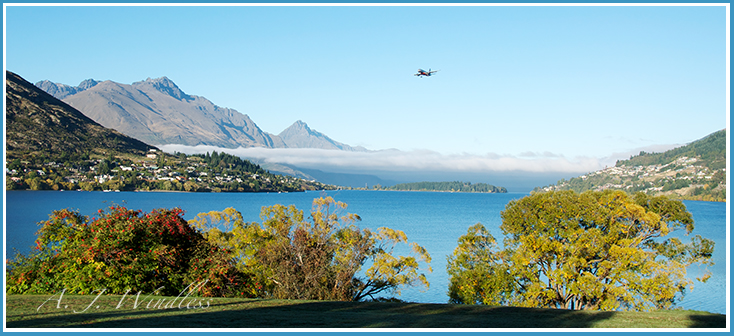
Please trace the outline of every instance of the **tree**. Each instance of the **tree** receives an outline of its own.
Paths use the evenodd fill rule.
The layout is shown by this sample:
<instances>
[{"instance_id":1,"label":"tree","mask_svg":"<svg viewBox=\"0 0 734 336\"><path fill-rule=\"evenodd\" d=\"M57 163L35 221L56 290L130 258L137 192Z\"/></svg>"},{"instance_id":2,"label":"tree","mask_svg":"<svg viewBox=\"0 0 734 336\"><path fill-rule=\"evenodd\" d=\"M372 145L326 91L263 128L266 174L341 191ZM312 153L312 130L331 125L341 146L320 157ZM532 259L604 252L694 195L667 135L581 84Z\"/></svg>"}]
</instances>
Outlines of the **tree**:
<instances>
[{"instance_id":1,"label":"tree","mask_svg":"<svg viewBox=\"0 0 734 336\"><path fill-rule=\"evenodd\" d=\"M677 238L664 238L675 230L684 230L689 235L694 228L692 217L681 202L662 197L650 197L642 193L632 196L620 191L588 192L578 194L572 191L556 192L538 193L510 202L501 214L503 221L500 228L505 236L503 249L499 249L493 236L480 224L470 227L466 235L459 238L459 245L448 259L448 272L450 276L449 294L451 302L457 303L574 309L617 310L642 310L671 308L681 299L692 282L686 278L686 267L695 263L710 265L715 242L697 235L686 245ZM706 281L709 273L697 280Z\"/></svg>"},{"instance_id":2,"label":"tree","mask_svg":"<svg viewBox=\"0 0 734 336\"><path fill-rule=\"evenodd\" d=\"M26 179L25 182L28 186L29 185L31 190L41 190L45 189L46 186L44 182L40 177L36 176L29 179Z\"/></svg>"},{"instance_id":3,"label":"tree","mask_svg":"<svg viewBox=\"0 0 734 336\"><path fill-rule=\"evenodd\" d=\"M41 222L35 249L30 255L17 255L6 267L6 292L13 294L40 294L57 293L63 290L71 294L87 294L104 289L107 294L119 294L144 292L165 295L175 295L193 284L200 284L197 295L212 296L248 296L250 284L247 277L237 270L228 252L215 245L211 244L182 218L183 211L179 209L157 209L147 214L117 206L111 206L107 212L99 209L99 218L90 219L76 211L65 209L52 212L47 221Z\"/></svg>"},{"instance_id":4,"label":"tree","mask_svg":"<svg viewBox=\"0 0 734 336\"><path fill-rule=\"evenodd\" d=\"M184 190L188 192L194 192L199 190L199 185L192 181L186 181L184 184Z\"/></svg>"},{"instance_id":5,"label":"tree","mask_svg":"<svg viewBox=\"0 0 734 336\"><path fill-rule=\"evenodd\" d=\"M111 171L110 163L111 161L106 160L108 159L103 159L98 165L97 170L99 174L104 175L109 174Z\"/></svg>"},{"instance_id":6,"label":"tree","mask_svg":"<svg viewBox=\"0 0 734 336\"><path fill-rule=\"evenodd\" d=\"M421 262L430 263L430 256L425 249L414 243L409 244L412 249L412 256L393 256L394 248L399 243L407 243L407 237L403 232L383 227L374 232L368 229L361 229L353 224L361 218L354 214L341 214L347 205L330 197L314 199L310 220L304 220L304 214L294 206L277 205L263 208L261 214L262 224L244 222L240 213L231 208L225 210L199 214L191 223L203 231L209 241L232 251L242 271L248 272L262 284L261 296L285 299L306 299L358 301L385 293L398 293L401 286L429 285L424 274L419 274ZM362 276L359 271L367 262L371 265Z\"/></svg>"}]
</instances>

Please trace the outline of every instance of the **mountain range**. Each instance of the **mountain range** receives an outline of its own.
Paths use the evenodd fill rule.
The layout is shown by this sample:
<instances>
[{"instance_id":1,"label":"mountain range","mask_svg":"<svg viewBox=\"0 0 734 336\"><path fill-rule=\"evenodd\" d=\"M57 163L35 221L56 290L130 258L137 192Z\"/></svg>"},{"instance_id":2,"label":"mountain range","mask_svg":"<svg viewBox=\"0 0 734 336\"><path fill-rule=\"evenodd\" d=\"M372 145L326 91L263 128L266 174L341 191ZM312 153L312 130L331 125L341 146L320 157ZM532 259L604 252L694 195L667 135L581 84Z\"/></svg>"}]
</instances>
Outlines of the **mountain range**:
<instances>
[{"instance_id":1,"label":"mountain range","mask_svg":"<svg viewBox=\"0 0 734 336\"><path fill-rule=\"evenodd\" d=\"M312 148L345 151L368 151L362 147L354 147L335 141L324 134L310 128L305 122L298 120L277 135L262 131L249 116L233 109L220 107L203 97L187 94L166 76L127 84L87 79L75 87L43 80L35 85L60 100L57 105L74 107L99 124L149 144L158 145L178 144L188 146L203 145L234 149L241 147L280 148ZM725 174L725 130L703 141L696 142L691 146L658 155L643 153L626 161L621 161L614 167L568 180L561 180L557 184L535 190L561 190L620 189L632 192L643 191L654 194L675 194L679 197L719 199L725 198L725 182L721 178ZM265 168L275 172L337 185L360 187L379 184L384 186L402 182L415 182L418 177L416 172L376 172L365 170L336 173L322 165L312 165L307 169L279 163L254 160ZM459 177L455 171L450 179L483 182L501 180L516 187L531 189L565 173L551 174L495 173L479 173ZM37 139L30 132L20 132L26 139L25 145L39 149L59 141L48 137ZM439 181L446 178L445 172L424 173L420 180ZM23 141L11 137L8 129L8 149ZM8 107L12 97L16 93L8 93ZM13 116L7 113L9 121Z\"/></svg>"},{"instance_id":2,"label":"mountain range","mask_svg":"<svg viewBox=\"0 0 734 336\"><path fill-rule=\"evenodd\" d=\"M48 155L66 155L74 153L114 150L125 153L132 153L143 155L150 149L156 148L141 141L104 127L62 101L55 98L14 73L6 71L6 148L8 157L12 157L19 153L24 153Z\"/></svg>"},{"instance_id":3,"label":"mountain range","mask_svg":"<svg viewBox=\"0 0 734 336\"><path fill-rule=\"evenodd\" d=\"M329 190L337 187L310 180L272 174L256 164L226 153L214 153L203 155L167 154L159 149L100 125L82 113L11 72L6 72L6 160L7 164L5 190L27 189L36 190L155 190L221 192L286 192L312 190Z\"/></svg>"},{"instance_id":4,"label":"mountain range","mask_svg":"<svg viewBox=\"0 0 734 336\"><path fill-rule=\"evenodd\" d=\"M308 127L306 123L299 120L276 136L260 129L247 115L230 108L219 107L204 97L187 94L166 76L127 84L122 84L111 81L84 80L77 86L71 86L46 80L37 82L36 86L72 106L103 126L114 129L126 135L154 145L177 144L190 146L205 145L227 148L252 147L275 148L313 148L355 151L367 151L362 147L353 147L333 140L327 136Z\"/></svg>"}]
</instances>

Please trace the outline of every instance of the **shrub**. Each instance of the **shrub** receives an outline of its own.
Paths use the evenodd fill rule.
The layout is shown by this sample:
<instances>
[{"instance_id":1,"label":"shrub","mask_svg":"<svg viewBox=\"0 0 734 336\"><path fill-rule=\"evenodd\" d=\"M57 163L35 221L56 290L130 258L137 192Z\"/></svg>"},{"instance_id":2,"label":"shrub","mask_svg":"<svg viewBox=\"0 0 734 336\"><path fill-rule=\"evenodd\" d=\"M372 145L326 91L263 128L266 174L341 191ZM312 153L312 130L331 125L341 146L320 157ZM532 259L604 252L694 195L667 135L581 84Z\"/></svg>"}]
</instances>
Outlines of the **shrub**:
<instances>
[{"instance_id":1,"label":"shrub","mask_svg":"<svg viewBox=\"0 0 734 336\"><path fill-rule=\"evenodd\" d=\"M357 214L342 214L347 205L330 197L314 199L310 220L304 220L304 213L293 206L277 205L263 208L261 213L262 223L245 223L241 214L232 208L200 214L190 222L202 230L209 241L234 252L241 271L247 272L257 279L257 295L282 299L306 299L352 301L375 299L377 295L390 294L399 294L401 288L407 286L429 286L428 281L422 272L421 264L428 266L426 270L430 272L430 255L424 248L415 243L408 243L407 236L401 231L381 227L374 232L368 229L361 229L353 223L361 219ZM397 244L407 244L411 252L406 256L395 255L394 249ZM361 276L360 272L365 264L371 265ZM222 232L219 227L228 229Z\"/></svg>"},{"instance_id":2,"label":"shrub","mask_svg":"<svg viewBox=\"0 0 734 336\"><path fill-rule=\"evenodd\" d=\"M162 295L176 295L193 283L207 283L200 288L200 294L206 296L251 296L247 286L251 286L245 276L234 267L230 252L211 244L182 218L182 209L157 209L147 213L118 206L110 206L107 211L99 210L99 218L89 218L69 209L53 211L48 220L40 223L35 250L29 255L19 255L8 262L6 290L8 294L55 293L65 289L66 293L87 294L104 289L111 294L123 294L127 292L158 293Z\"/></svg>"}]
</instances>

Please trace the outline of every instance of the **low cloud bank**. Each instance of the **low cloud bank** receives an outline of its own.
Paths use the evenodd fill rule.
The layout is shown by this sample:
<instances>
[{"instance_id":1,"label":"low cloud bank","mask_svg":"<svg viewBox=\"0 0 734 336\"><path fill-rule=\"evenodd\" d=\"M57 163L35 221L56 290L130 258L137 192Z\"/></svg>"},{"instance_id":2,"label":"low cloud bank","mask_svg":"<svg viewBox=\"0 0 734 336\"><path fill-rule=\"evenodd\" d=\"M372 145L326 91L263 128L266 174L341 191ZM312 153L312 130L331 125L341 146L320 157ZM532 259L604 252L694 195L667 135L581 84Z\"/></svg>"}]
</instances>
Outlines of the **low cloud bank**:
<instances>
[{"instance_id":1,"label":"low cloud bank","mask_svg":"<svg viewBox=\"0 0 734 336\"><path fill-rule=\"evenodd\" d=\"M189 154L202 154L215 151L226 153L263 162L288 164L306 168L330 168L343 171L353 170L396 171L434 171L483 173L502 172L555 173L585 173L602 169L609 164L608 160L584 157L569 159L561 155L550 153L524 153L520 156L499 155L490 153L485 155L461 154L443 154L426 150L403 151L395 150L388 150L364 152L354 152L334 150L295 148L278 149L258 148L240 148L234 149L206 146L160 145L160 149L168 153L179 152Z\"/></svg>"}]
</instances>

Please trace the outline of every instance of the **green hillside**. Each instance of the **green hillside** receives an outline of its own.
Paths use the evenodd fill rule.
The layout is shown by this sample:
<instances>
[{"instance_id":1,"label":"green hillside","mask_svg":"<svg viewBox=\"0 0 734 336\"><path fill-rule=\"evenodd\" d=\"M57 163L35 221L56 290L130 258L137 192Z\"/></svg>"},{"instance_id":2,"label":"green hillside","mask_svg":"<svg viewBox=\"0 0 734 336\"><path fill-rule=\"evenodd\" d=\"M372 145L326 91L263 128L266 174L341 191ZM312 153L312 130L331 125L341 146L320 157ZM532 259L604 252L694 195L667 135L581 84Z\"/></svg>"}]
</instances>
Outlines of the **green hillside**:
<instances>
[{"instance_id":1,"label":"green hillside","mask_svg":"<svg viewBox=\"0 0 734 336\"><path fill-rule=\"evenodd\" d=\"M637 166L664 165L682 157L697 158L702 165L714 170L726 168L726 129L715 132L708 136L684 146L661 153L650 153L642 152L638 155L632 157L628 160L617 161L616 167L627 166Z\"/></svg>"},{"instance_id":2,"label":"green hillside","mask_svg":"<svg viewBox=\"0 0 734 336\"><path fill-rule=\"evenodd\" d=\"M535 189L535 191L572 190L579 192L590 190L599 190L612 189L630 192L642 192L652 195L667 195L675 198L693 200L726 201L726 130L721 130L684 146L660 153L649 153L643 152L626 160L619 160L615 166L567 180L561 180L557 184Z\"/></svg>"}]
</instances>

